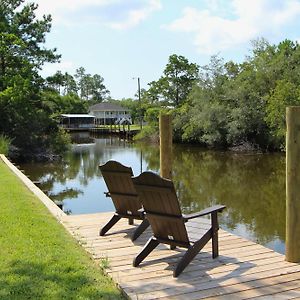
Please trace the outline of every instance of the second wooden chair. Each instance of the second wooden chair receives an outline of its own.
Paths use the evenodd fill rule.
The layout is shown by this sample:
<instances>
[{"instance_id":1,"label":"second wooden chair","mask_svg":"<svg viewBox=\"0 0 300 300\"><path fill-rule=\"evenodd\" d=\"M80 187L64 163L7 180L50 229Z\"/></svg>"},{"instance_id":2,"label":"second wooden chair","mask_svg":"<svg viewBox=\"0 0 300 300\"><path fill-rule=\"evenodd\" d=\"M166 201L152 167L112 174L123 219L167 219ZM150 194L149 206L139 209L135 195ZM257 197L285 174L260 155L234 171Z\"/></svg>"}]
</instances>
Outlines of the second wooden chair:
<instances>
[{"instance_id":1,"label":"second wooden chair","mask_svg":"<svg viewBox=\"0 0 300 300\"><path fill-rule=\"evenodd\" d=\"M109 191L105 193L107 197L111 198L115 207L115 212L110 220L100 231L100 236L102 236L118 222L121 218L125 218L129 220L129 224L132 225L134 220L142 220L142 222L136 229L131 237L132 241L139 237L146 229L149 225L148 220L144 218L144 214L141 210L142 206L139 200L135 189L132 180L133 172L131 168L127 167L116 161L109 161L103 165L99 166L103 177Z\"/></svg>"}]
</instances>

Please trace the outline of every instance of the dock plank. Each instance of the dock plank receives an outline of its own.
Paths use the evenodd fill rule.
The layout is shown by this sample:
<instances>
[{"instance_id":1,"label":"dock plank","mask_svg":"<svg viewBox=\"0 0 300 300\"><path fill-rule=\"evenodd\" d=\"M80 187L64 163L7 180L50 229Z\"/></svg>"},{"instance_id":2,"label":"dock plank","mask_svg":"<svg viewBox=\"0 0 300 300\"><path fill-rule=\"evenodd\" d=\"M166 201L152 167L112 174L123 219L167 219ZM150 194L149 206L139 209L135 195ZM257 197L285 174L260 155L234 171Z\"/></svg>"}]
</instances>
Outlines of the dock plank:
<instances>
[{"instance_id":1,"label":"dock plank","mask_svg":"<svg viewBox=\"0 0 300 300\"><path fill-rule=\"evenodd\" d=\"M137 269L132 266L132 261L134 257L141 249L151 235L151 229L147 229L134 243L129 239L139 222L129 226L127 220L120 220L105 237L99 237L99 230L111 217L113 213L94 213L96 214L74 215L65 217L63 223L68 230L97 262L106 257L109 262L109 269L106 270L107 274L113 278L128 297L132 299L262 299L295 299L300 298L300 265L286 262L284 256L271 250L246 239L232 234L220 229L219 234L219 240L220 256L215 259L211 258L211 243L207 244L178 278L172 278L172 272L177 262L184 253L186 249L178 248L171 250L165 245L159 245ZM196 219L189 223L189 232L191 237L199 235L207 226L209 221L205 219Z\"/></svg>"}]
</instances>

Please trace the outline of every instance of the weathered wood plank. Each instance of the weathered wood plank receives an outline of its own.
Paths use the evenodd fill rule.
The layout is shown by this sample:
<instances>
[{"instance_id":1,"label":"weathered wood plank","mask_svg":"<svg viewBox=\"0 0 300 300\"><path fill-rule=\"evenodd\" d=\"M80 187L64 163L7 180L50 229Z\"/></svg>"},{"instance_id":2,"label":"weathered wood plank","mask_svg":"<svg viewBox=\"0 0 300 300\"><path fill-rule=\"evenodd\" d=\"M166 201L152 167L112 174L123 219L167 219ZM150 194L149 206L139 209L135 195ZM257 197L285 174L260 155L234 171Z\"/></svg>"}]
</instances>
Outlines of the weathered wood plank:
<instances>
[{"instance_id":1,"label":"weathered wood plank","mask_svg":"<svg viewBox=\"0 0 300 300\"><path fill-rule=\"evenodd\" d=\"M111 217L112 213L98 213L90 215L68 216L64 221L64 225L74 236L83 247L92 255L95 260L108 259L110 268L106 271L118 284L128 296L134 299L244 299L252 298L265 299L276 296L276 299L292 299L300 297L300 265L286 262L284 256L246 239L231 234L223 230L219 230L219 240L220 256L212 260L211 242L207 244L186 269L178 278L173 278L172 273L175 266L187 249L181 248L171 250L165 245L159 245L138 268L132 267L132 260L153 233L148 229L133 243L130 238L137 225L128 225L127 220L120 220L108 234L102 237L99 236L99 230ZM196 219L187 223L190 238L197 237L211 224L209 219Z\"/></svg>"},{"instance_id":2,"label":"weathered wood plank","mask_svg":"<svg viewBox=\"0 0 300 300\"><path fill-rule=\"evenodd\" d=\"M160 298L159 292L168 289L177 290L176 294L180 295L185 289L194 288L204 290L210 288L215 288L221 286L225 286L259 279L270 278L268 277L278 276L295 273L299 273L300 268L295 266L284 270L280 269L274 270L269 270L255 274L256 275L251 274L245 275L241 277L229 276L225 278L215 279L209 278L201 279L201 281L197 278L186 280L177 281L170 278L168 281L164 280L158 281L154 281L148 284L141 285L139 282L135 282L128 287L123 287L128 294L135 293L140 295L149 294L153 294L154 289L158 295L157 298ZM152 300L153 296L148 297Z\"/></svg>"}]
</instances>

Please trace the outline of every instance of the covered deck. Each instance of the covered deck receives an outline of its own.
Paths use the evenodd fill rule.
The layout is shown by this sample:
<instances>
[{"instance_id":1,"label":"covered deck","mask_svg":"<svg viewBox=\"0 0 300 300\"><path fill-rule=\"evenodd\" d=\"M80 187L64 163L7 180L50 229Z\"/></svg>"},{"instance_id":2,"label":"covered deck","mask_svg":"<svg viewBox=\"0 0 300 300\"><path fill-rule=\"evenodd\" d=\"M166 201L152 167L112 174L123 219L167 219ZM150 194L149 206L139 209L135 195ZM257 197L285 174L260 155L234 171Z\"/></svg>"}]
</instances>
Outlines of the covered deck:
<instances>
[{"instance_id":1,"label":"covered deck","mask_svg":"<svg viewBox=\"0 0 300 300\"><path fill-rule=\"evenodd\" d=\"M95 116L87 114L61 114L60 117L60 126L63 128L73 130L87 130L94 127L95 125Z\"/></svg>"}]
</instances>

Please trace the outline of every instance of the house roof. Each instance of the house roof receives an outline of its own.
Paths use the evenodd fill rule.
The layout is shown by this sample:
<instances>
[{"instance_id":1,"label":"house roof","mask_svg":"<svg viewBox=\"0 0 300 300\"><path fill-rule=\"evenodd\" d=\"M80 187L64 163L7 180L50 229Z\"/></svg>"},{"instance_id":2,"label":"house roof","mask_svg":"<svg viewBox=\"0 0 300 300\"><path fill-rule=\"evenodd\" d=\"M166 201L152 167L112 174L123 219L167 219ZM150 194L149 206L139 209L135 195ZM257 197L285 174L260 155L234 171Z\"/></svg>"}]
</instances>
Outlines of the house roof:
<instances>
[{"instance_id":1,"label":"house roof","mask_svg":"<svg viewBox=\"0 0 300 300\"><path fill-rule=\"evenodd\" d=\"M87 114L61 114L61 117L66 118L95 118L95 116Z\"/></svg>"},{"instance_id":2,"label":"house roof","mask_svg":"<svg viewBox=\"0 0 300 300\"><path fill-rule=\"evenodd\" d=\"M106 102L102 102L94 105L89 108L89 111L130 111L129 109L113 103Z\"/></svg>"}]
</instances>

